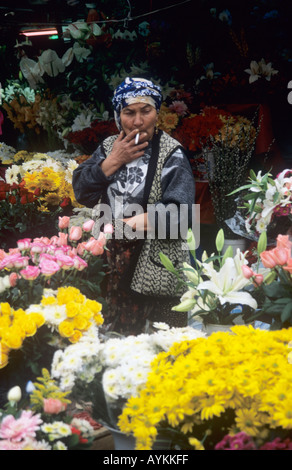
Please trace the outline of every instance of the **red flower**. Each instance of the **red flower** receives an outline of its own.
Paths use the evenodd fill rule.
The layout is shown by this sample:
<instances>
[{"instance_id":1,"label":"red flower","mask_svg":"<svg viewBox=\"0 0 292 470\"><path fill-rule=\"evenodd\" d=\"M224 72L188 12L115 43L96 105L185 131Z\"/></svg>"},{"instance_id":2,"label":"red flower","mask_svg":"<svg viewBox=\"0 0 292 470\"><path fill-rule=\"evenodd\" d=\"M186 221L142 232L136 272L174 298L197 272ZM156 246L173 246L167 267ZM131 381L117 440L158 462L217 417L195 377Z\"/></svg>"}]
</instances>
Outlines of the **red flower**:
<instances>
[{"instance_id":1,"label":"red flower","mask_svg":"<svg viewBox=\"0 0 292 470\"><path fill-rule=\"evenodd\" d=\"M87 142L92 142L97 144L109 136L117 133L117 128L114 120L104 121L96 120L92 122L90 127L79 131L69 133L66 137L71 143L78 145L82 145L86 146Z\"/></svg>"},{"instance_id":2,"label":"red flower","mask_svg":"<svg viewBox=\"0 0 292 470\"><path fill-rule=\"evenodd\" d=\"M34 194L30 192L26 192L28 193L22 195L20 201L21 204L25 204L34 202L35 200Z\"/></svg>"},{"instance_id":3,"label":"red flower","mask_svg":"<svg viewBox=\"0 0 292 470\"><path fill-rule=\"evenodd\" d=\"M65 198L64 199L60 205L60 207L67 207L69 204L70 206L71 200L69 197L67 197Z\"/></svg>"},{"instance_id":4,"label":"red flower","mask_svg":"<svg viewBox=\"0 0 292 470\"><path fill-rule=\"evenodd\" d=\"M16 202L16 197L13 195L9 195L9 198L8 199L10 204L16 204L17 200Z\"/></svg>"},{"instance_id":5,"label":"red flower","mask_svg":"<svg viewBox=\"0 0 292 470\"><path fill-rule=\"evenodd\" d=\"M195 115L184 119L174 132L173 137L180 141L183 146L191 151L195 151L199 150L207 143L210 136L215 136L223 126L223 123L220 116L230 116L230 114L225 111L212 107L205 107L200 114Z\"/></svg>"},{"instance_id":6,"label":"red flower","mask_svg":"<svg viewBox=\"0 0 292 470\"><path fill-rule=\"evenodd\" d=\"M88 439L82 437L81 432L81 431L73 426L71 426L71 430L72 434L75 434L79 436L79 442L82 443L87 443L88 441Z\"/></svg>"}]
</instances>

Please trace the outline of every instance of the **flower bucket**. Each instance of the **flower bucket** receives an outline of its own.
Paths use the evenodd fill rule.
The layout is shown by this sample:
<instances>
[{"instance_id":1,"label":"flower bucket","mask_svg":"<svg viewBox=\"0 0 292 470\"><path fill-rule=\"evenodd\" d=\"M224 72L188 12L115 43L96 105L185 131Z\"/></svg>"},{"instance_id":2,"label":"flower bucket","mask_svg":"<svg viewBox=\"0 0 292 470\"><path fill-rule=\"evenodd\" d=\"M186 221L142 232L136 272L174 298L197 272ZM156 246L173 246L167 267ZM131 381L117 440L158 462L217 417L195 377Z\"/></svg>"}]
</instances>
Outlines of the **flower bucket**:
<instances>
[{"instance_id":1,"label":"flower bucket","mask_svg":"<svg viewBox=\"0 0 292 470\"><path fill-rule=\"evenodd\" d=\"M113 428L107 427L110 432L112 435L114 443L114 446L115 450L135 450L135 440L134 436L125 434L118 430Z\"/></svg>"},{"instance_id":2,"label":"flower bucket","mask_svg":"<svg viewBox=\"0 0 292 470\"><path fill-rule=\"evenodd\" d=\"M208 323L205 325L203 325L203 330L207 335L208 336L215 332L230 332L233 325L214 324L208 324Z\"/></svg>"},{"instance_id":3,"label":"flower bucket","mask_svg":"<svg viewBox=\"0 0 292 470\"><path fill-rule=\"evenodd\" d=\"M239 248L241 252L244 252L246 250L247 244L247 240L244 238L240 238L238 239L226 239L223 246L223 254L224 254L228 247L231 246L233 250L233 256L237 255L236 254L237 248Z\"/></svg>"}]
</instances>

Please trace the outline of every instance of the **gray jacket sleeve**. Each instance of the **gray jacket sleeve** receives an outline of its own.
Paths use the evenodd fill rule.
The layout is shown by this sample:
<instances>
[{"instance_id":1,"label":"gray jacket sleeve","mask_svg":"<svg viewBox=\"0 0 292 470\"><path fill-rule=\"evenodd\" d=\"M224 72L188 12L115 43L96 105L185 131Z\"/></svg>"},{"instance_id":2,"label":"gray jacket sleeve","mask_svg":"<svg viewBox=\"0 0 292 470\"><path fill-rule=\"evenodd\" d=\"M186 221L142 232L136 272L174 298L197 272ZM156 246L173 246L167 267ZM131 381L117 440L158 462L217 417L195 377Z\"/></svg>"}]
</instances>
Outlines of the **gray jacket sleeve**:
<instances>
[{"instance_id":1,"label":"gray jacket sleeve","mask_svg":"<svg viewBox=\"0 0 292 470\"><path fill-rule=\"evenodd\" d=\"M112 177L106 177L100 166L105 157L102 146L99 146L90 158L82 163L74 170L72 182L75 196L77 201L84 206L92 208L97 204L101 196L106 197L106 192L108 185L112 182Z\"/></svg>"}]
</instances>

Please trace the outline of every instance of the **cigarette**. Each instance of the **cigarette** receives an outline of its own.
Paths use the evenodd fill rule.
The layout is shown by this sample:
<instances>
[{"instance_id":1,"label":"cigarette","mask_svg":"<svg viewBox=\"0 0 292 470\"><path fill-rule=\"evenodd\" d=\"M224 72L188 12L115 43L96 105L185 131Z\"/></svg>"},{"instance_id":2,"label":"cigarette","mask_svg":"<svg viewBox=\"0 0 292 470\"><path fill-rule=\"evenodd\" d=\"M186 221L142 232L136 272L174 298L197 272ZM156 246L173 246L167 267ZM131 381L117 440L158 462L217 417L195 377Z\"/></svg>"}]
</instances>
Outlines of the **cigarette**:
<instances>
[{"instance_id":1,"label":"cigarette","mask_svg":"<svg viewBox=\"0 0 292 470\"><path fill-rule=\"evenodd\" d=\"M135 138L135 145L137 145L139 141L139 134L138 132Z\"/></svg>"}]
</instances>

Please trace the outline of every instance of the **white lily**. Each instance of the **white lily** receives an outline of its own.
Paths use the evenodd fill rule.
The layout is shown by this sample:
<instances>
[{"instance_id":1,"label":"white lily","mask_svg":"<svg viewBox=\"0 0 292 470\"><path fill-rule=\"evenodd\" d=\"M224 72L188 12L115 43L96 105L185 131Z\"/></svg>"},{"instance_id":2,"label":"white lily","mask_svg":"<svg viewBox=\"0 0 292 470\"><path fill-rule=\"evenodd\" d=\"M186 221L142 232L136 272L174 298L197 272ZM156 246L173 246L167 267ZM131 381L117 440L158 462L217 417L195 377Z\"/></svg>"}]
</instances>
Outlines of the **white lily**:
<instances>
[{"instance_id":1,"label":"white lily","mask_svg":"<svg viewBox=\"0 0 292 470\"><path fill-rule=\"evenodd\" d=\"M239 251L234 258L227 258L224 264L218 272L208 263L203 263L204 271L210 279L202 282L197 286L198 289L207 290L216 295L222 305L228 302L232 304L243 304L248 305L252 308L257 309L257 303L253 297L247 292L242 292L242 289L251 282L243 276L241 266L247 263L244 257Z\"/></svg>"}]
</instances>

